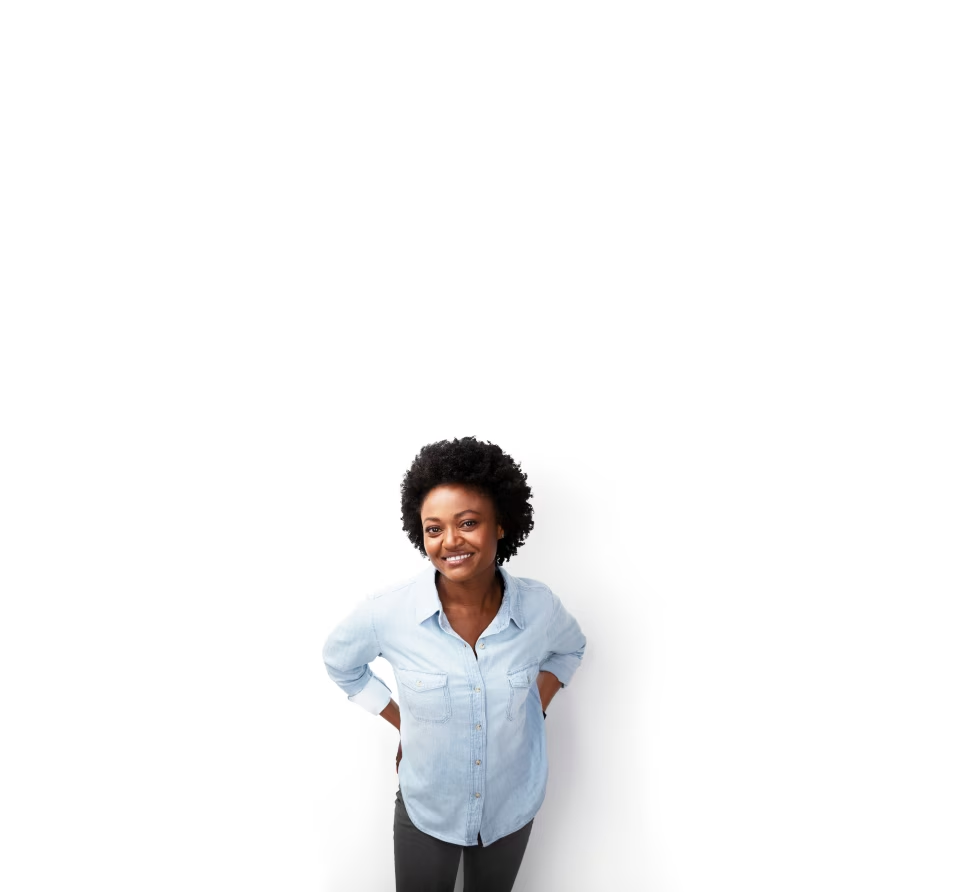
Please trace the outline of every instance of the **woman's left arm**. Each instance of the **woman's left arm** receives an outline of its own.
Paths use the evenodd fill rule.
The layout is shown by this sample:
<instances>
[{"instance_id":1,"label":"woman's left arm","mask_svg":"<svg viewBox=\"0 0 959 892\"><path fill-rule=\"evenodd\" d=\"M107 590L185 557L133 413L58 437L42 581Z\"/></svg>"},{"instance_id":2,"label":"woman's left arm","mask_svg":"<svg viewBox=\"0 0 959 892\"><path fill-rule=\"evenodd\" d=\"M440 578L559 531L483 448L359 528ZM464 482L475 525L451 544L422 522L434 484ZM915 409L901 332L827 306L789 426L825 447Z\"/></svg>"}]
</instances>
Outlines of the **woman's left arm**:
<instances>
[{"instance_id":1,"label":"woman's left arm","mask_svg":"<svg viewBox=\"0 0 959 892\"><path fill-rule=\"evenodd\" d=\"M540 671L537 678L537 684L544 714L555 694L564 686L553 673L548 671Z\"/></svg>"},{"instance_id":2,"label":"woman's left arm","mask_svg":"<svg viewBox=\"0 0 959 892\"><path fill-rule=\"evenodd\" d=\"M549 651L545 660L541 663L537 681L544 712L558 690L568 684L581 662L586 647L586 639L575 619L563 606L554 594L553 611L548 625L547 636Z\"/></svg>"}]
</instances>

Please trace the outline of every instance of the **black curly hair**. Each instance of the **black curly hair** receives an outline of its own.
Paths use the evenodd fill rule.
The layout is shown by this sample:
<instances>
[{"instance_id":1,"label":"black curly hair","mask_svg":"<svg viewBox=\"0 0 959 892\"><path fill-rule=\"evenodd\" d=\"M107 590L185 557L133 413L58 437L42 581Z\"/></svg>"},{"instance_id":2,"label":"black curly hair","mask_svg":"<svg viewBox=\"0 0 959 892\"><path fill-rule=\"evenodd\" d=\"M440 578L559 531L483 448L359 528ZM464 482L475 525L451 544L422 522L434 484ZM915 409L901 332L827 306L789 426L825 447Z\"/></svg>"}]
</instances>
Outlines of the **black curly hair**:
<instances>
[{"instance_id":1,"label":"black curly hair","mask_svg":"<svg viewBox=\"0 0 959 892\"><path fill-rule=\"evenodd\" d=\"M527 477L518 464L497 445L479 441L474 436L431 443L421 449L404 477L401 488L402 526L413 545L425 556L424 535L420 513L425 496L435 487L446 484L459 484L477 489L490 497L494 505L497 522L504 530L504 537L498 541L496 563L501 565L515 555L533 528L532 492L526 482Z\"/></svg>"}]
</instances>

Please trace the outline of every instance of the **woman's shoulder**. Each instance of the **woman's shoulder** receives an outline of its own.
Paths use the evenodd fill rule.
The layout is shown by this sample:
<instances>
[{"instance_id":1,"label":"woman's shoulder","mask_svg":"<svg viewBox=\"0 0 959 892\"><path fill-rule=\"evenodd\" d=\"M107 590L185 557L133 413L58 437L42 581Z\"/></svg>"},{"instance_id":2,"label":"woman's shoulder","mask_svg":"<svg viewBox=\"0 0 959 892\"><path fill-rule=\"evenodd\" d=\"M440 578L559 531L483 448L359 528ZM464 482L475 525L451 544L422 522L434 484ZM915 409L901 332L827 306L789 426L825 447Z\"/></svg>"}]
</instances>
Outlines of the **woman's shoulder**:
<instances>
[{"instance_id":1,"label":"woman's shoulder","mask_svg":"<svg viewBox=\"0 0 959 892\"><path fill-rule=\"evenodd\" d=\"M501 567L501 572L503 572L514 585L523 590L528 591L551 591L550 587L545 583L536 579L508 574Z\"/></svg>"},{"instance_id":2,"label":"woman's shoulder","mask_svg":"<svg viewBox=\"0 0 959 892\"><path fill-rule=\"evenodd\" d=\"M544 582L542 582L538 579L531 579L527 576L514 576L510 573L509 577L510 581L519 588L529 591L535 590L540 592L540 590L551 591L550 587Z\"/></svg>"},{"instance_id":3,"label":"woman's shoulder","mask_svg":"<svg viewBox=\"0 0 959 892\"><path fill-rule=\"evenodd\" d=\"M510 586L524 605L540 605L551 608L558 598L549 585L539 580L533 578L508 575Z\"/></svg>"}]
</instances>

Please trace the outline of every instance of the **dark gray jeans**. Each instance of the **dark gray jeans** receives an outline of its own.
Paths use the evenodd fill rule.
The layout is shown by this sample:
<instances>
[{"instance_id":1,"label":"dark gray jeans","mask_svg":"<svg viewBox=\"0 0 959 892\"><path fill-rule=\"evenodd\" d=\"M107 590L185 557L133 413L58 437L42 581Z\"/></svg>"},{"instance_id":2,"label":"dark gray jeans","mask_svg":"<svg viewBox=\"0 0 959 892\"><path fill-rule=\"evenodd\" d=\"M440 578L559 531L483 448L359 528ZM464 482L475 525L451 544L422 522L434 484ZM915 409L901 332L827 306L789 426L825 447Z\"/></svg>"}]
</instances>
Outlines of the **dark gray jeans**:
<instances>
[{"instance_id":1,"label":"dark gray jeans","mask_svg":"<svg viewBox=\"0 0 959 892\"><path fill-rule=\"evenodd\" d=\"M396 892L453 892L461 853L464 861L464 892L510 892L522 861L534 821L489 845L462 846L437 839L416 828L408 816L401 794L398 789L394 817L394 857L396 884Z\"/></svg>"}]
</instances>

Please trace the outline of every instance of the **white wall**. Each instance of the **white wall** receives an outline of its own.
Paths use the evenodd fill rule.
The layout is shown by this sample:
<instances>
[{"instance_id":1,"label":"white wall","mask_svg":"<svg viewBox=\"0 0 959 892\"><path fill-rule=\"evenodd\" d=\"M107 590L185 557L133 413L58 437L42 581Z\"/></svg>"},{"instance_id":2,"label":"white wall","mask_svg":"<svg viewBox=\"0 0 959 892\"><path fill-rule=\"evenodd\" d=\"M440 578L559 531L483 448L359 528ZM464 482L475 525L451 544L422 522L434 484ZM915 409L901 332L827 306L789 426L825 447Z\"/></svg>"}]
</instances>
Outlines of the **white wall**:
<instances>
[{"instance_id":1,"label":"white wall","mask_svg":"<svg viewBox=\"0 0 959 892\"><path fill-rule=\"evenodd\" d=\"M399 528L398 484L421 444L470 433L499 443L523 463L535 491L536 531L508 570L549 582L580 621L590 643L582 671L549 712L550 785L516 889L528 892L621 888L659 892L956 889L957 616L956 223L955 55L944 4L667 5L245 5L191 2L149 11L106 4L30 6L3 12L4 115L0 367L4 435L0 439L0 839L0 886L12 890L389 890L395 731L349 704L323 672L320 647L331 626L363 595L422 566Z\"/></svg>"}]
</instances>

